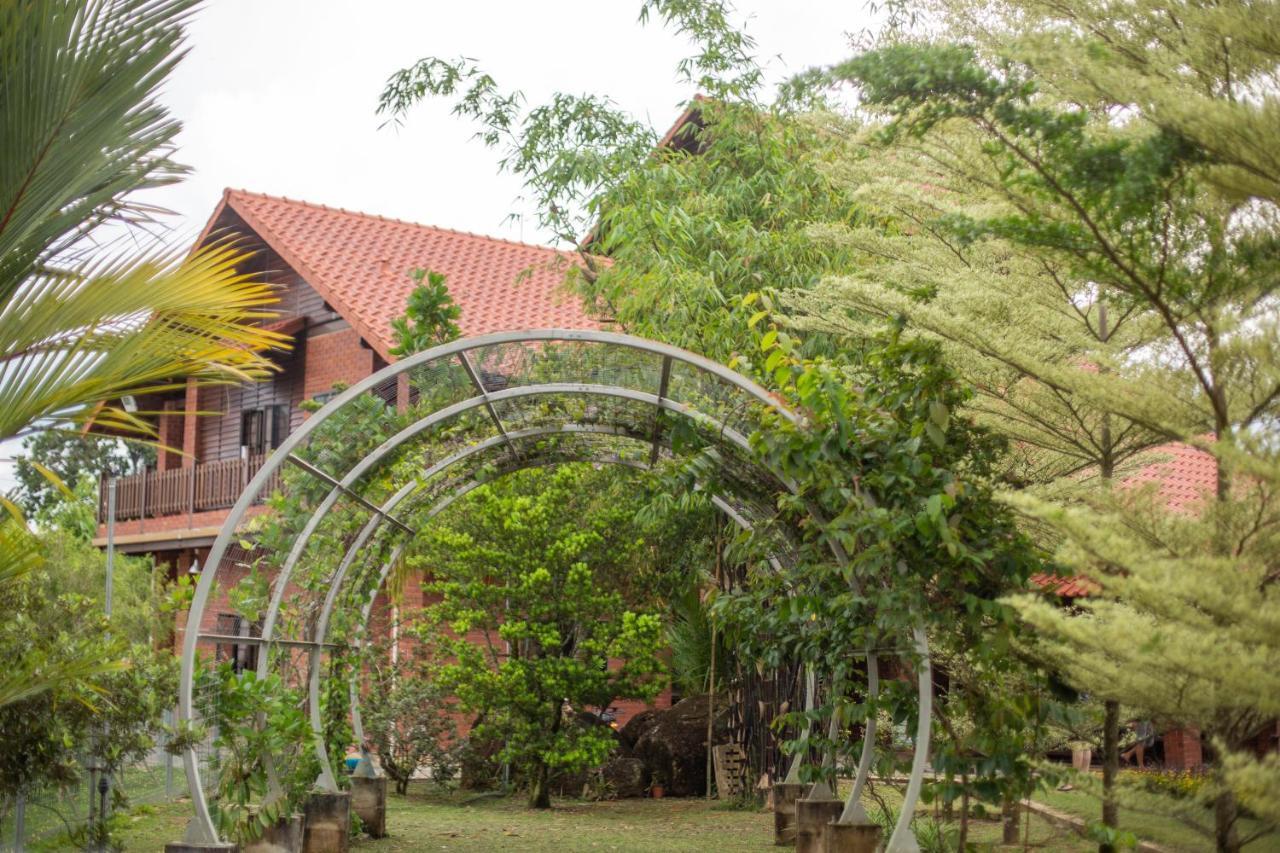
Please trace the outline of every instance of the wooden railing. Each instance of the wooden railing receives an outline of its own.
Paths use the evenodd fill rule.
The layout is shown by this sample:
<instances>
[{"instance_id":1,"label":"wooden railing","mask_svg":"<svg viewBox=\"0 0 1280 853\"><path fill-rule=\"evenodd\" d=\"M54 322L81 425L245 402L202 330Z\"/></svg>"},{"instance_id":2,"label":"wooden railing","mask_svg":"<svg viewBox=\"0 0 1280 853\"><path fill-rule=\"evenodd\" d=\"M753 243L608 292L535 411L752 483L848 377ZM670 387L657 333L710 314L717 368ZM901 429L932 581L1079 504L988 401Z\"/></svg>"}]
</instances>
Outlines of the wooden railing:
<instances>
[{"instance_id":1,"label":"wooden railing","mask_svg":"<svg viewBox=\"0 0 1280 853\"><path fill-rule=\"evenodd\" d=\"M116 520L128 520L183 515L232 507L254 474L260 469L268 454L255 454L241 457L162 471L153 470L140 474L116 478ZM99 521L105 521L107 514L107 478L102 478L100 486ZM279 473L275 472L259 494L258 501L265 500L279 484Z\"/></svg>"}]
</instances>

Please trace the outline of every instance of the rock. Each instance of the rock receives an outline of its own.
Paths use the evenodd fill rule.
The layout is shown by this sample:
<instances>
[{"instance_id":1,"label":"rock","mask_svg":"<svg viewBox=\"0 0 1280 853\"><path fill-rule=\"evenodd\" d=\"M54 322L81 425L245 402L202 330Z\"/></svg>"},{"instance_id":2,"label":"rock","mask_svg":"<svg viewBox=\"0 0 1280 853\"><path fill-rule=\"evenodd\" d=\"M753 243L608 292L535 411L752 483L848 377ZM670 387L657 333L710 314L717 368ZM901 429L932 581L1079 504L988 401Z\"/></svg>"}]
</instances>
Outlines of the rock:
<instances>
[{"instance_id":1,"label":"rock","mask_svg":"<svg viewBox=\"0 0 1280 853\"><path fill-rule=\"evenodd\" d=\"M604 764L600 771L603 780L612 796L618 798L628 798L643 797L647 795L650 778L649 769L641 759L623 755L615 755Z\"/></svg>"},{"instance_id":2,"label":"rock","mask_svg":"<svg viewBox=\"0 0 1280 853\"><path fill-rule=\"evenodd\" d=\"M684 699L669 709L641 714L628 723L627 730L635 726L631 734L635 736L633 753L647 765L652 779L664 782L667 795L681 797L704 795L706 791L708 696L702 695ZM712 734L713 745L728 742L726 711L717 701L717 712ZM651 713L652 717L641 722L641 718ZM623 742L629 737L624 728Z\"/></svg>"},{"instance_id":3,"label":"rock","mask_svg":"<svg viewBox=\"0 0 1280 853\"><path fill-rule=\"evenodd\" d=\"M618 732L619 738L623 746L629 750L633 750L638 740L657 726L658 716L663 712L656 709L647 709L633 716Z\"/></svg>"}]
</instances>

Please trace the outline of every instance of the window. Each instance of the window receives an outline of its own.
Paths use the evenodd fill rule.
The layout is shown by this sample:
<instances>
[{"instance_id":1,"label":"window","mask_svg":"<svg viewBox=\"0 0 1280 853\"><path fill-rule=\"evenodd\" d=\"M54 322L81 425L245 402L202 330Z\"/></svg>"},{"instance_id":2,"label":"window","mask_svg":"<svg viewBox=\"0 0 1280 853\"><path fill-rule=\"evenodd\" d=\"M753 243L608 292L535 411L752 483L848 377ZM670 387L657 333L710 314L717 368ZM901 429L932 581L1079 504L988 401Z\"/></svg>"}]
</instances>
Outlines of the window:
<instances>
[{"instance_id":1,"label":"window","mask_svg":"<svg viewBox=\"0 0 1280 853\"><path fill-rule=\"evenodd\" d=\"M288 407L283 405L273 405L268 407L246 410L242 412L241 420L240 445L248 450L249 454L260 454L280 446L289 431Z\"/></svg>"}]
</instances>

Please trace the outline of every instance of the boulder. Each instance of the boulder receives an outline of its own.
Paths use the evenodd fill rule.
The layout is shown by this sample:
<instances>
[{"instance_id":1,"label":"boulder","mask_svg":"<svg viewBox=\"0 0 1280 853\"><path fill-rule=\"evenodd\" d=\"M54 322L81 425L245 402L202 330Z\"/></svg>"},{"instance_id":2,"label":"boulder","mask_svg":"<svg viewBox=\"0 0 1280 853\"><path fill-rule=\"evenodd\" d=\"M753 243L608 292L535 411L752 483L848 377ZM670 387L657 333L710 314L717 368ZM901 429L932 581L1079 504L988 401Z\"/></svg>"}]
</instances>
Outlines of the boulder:
<instances>
[{"instance_id":1,"label":"boulder","mask_svg":"<svg viewBox=\"0 0 1280 853\"><path fill-rule=\"evenodd\" d=\"M628 798L643 797L647 796L650 779L649 769L641 759L624 755L614 755L601 768L601 777L611 795L617 798Z\"/></svg>"},{"instance_id":2,"label":"boulder","mask_svg":"<svg viewBox=\"0 0 1280 853\"><path fill-rule=\"evenodd\" d=\"M618 732L619 739L624 747L628 750L633 750L637 742L646 734L656 728L658 716L663 712L657 709L648 709L634 715Z\"/></svg>"},{"instance_id":3,"label":"boulder","mask_svg":"<svg viewBox=\"0 0 1280 853\"><path fill-rule=\"evenodd\" d=\"M627 729L635 736L632 752L648 766L652 779L663 781L668 796L703 796L706 790L707 756L708 696L703 695L685 698L669 709L641 714L629 722L622 735L624 744L628 738ZM727 711L719 701L712 733L712 745L728 742ZM648 713L653 716L640 722Z\"/></svg>"}]
</instances>

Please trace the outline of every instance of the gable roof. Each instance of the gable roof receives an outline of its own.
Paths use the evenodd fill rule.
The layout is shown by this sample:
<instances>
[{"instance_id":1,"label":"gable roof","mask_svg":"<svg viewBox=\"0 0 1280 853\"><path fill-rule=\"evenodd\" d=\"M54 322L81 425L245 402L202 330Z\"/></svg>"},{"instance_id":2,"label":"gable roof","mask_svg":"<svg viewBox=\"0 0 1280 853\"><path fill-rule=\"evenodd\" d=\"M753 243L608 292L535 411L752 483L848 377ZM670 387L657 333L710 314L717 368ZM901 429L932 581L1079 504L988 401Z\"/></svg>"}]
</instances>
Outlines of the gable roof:
<instances>
[{"instance_id":1,"label":"gable roof","mask_svg":"<svg viewBox=\"0 0 1280 853\"><path fill-rule=\"evenodd\" d=\"M417 267L445 274L449 292L461 310L459 325L464 335L533 328L598 328L575 297L559 292L566 266L578 262L573 253L241 190L227 189L196 244L203 243L228 208L233 211L340 314L386 360L393 361L390 320L401 315L415 283L408 274Z\"/></svg>"}]
</instances>

